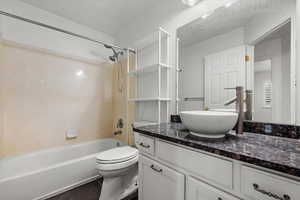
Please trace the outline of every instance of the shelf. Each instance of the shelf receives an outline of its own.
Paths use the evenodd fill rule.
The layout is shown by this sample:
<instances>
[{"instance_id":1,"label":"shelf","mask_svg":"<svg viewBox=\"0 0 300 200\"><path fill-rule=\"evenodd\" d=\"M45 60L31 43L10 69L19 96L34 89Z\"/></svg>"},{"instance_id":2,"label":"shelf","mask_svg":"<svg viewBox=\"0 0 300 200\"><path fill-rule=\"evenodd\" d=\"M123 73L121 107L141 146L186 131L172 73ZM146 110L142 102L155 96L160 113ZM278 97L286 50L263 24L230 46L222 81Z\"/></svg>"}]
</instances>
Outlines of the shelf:
<instances>
[{"instance_id":1,"label":"shelf","mask_svg":"<svg viewBox=\"0 0 300 200\"><path fill-rule=\"evenodd\" d=\"M132 123L134 124L133 125L135 128L145 126L153 125L157 125L158 123L157 122L143 121L137 121Z\"/></svg>"},{"instance_id":2,"label":"shelf","mask_svg":"<svg viewBox=\"0 0 300 200\"><path fill-rule=\"evenodd\" d=\"M127 82L128 88L131 83L134 85L132 89L136 94L131 96L136 98L129 98L127 102L134 102L136 109L136 115L134 125L138 127L141 126L156 125L166 118L168 120L171 98L161 98L164 97L169 97L170 81L171 77L170 73L173 68L170 63L170 33L160 27L157 31L148 35L141 40L135 42L134 46L136 50L136 57L134 69L127 69Z\"/></svg>"},{"instance_id":3,"label":"shelf","mask_svg":"<svg viewBox=\"0 0 300 200\"><path fill-rule=\"evenodd\" d=\"M163 98L155 97L153 98L134 98L128 99L128 101L133 102L141 102L145 101L143 102L148 101L171 101L171 99L169 98Z\"/></svg>"},{"instance_id":4,"label":"shelf","mask_svg":"<svg viewBox=\"0 0 300 200\"><path fill-rule=\"evenodd\" d=\"M142 67L141 68L136 70L137 71L128 72L128 75L132 76L136 75L140 73L149 73L153 72L158 71L158 66L161 66L163 70L164 69L170 69L171 67L169 65L165 64L160 63L162 64L154 64Z\"/></svg>"}]
</instances>

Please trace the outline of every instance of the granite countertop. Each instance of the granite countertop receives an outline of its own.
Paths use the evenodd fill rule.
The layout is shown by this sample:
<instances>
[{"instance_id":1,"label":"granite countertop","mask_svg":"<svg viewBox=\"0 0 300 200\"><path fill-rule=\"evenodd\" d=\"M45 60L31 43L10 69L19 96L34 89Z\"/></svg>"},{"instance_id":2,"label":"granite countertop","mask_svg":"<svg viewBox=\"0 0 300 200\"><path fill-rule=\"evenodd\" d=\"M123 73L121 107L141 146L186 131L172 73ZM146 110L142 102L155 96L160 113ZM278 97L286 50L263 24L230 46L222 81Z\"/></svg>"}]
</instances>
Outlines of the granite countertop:
<instances>
[{"instance_id":1,"label":"granite countertop","mask_svg":"<svg viewBox=\"0 0 300 200\"><path fill-rule=\"evenodd\" d=\"M300 140L279 137L249 133L245 133L239 136L229 135L222 140L214 141L205 140L193 137L189 133L181 123L168 123L166 124L154 125L134 128L134 131L146 135L162 139L171 142L187 146L222 156L241 161L259 166L300 177Z\"/></svg>"}]
</instances>

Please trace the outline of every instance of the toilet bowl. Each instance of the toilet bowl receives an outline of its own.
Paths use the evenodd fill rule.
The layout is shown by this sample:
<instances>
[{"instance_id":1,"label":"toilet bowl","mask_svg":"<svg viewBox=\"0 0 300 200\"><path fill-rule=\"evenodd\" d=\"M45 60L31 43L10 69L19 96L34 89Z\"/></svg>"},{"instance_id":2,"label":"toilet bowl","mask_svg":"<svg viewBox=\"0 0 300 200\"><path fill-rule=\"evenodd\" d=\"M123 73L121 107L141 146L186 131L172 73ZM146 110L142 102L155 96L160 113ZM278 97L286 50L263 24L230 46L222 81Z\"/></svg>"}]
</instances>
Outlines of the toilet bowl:
<instances>
[{"instance_id":1,"label":"toilet bowl","mask_svg":"<svg viewBox=\"0 0 300 200\"><path fill-rule=\"evenodd\" d=\"M130 194L136 190L138 186L137 182L138 176L137 178L138 172L138 150L132 147L128 146L119 147L108 150L101 153L97 155L97 169L100 175L104 178L101 191L100 200L119 200L125 197Z\"/></svg>"}]
</instances>

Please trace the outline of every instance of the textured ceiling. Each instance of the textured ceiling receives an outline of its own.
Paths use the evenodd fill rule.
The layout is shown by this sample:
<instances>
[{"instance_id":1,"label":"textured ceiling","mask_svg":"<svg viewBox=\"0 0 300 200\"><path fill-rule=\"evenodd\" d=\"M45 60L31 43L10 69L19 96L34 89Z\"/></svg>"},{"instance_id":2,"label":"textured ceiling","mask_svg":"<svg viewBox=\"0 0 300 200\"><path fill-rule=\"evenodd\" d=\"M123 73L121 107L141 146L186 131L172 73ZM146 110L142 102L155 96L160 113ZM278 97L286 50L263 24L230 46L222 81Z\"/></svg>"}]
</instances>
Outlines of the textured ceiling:
<instances>
[{"instance_id":1,"label":"textured ceiling","mask_svg":"<svg viewBox=\"0 0 300 200\"><path fill-rule=\"evenodd\" d=\"M117 31L122 31L122 27L126 26L128 24L137 17L141 17L143 13L151 9L162 1L168 1L172 2L175 0L21 0L21 1L50 12L73 21L87 26L96 30L104 32L114 36L119 32Z\"/></svg>"}]
</instances>

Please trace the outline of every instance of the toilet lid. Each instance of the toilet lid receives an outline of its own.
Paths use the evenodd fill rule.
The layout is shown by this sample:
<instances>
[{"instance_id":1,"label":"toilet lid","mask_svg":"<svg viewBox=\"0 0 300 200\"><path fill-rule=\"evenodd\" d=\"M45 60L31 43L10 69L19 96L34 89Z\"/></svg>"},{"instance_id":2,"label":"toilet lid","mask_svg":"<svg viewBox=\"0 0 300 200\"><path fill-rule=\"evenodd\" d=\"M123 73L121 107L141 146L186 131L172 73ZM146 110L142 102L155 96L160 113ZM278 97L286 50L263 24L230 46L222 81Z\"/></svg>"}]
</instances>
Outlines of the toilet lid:
<instances>
[{"instance_id":1,"label":"toilet lid","mask_svg":"<svg viewBox=\"0 0 300 200\"><path fill-rule=\"evenodd\" d=\"M123 146L125 147L120 147L111 149L100 153L100 154L97 155L97 162L100 163L117 163L126 161L136 157L137 155L138 157L138 150L135 148L128 146Z\"/></svg>"}]
</instances>

